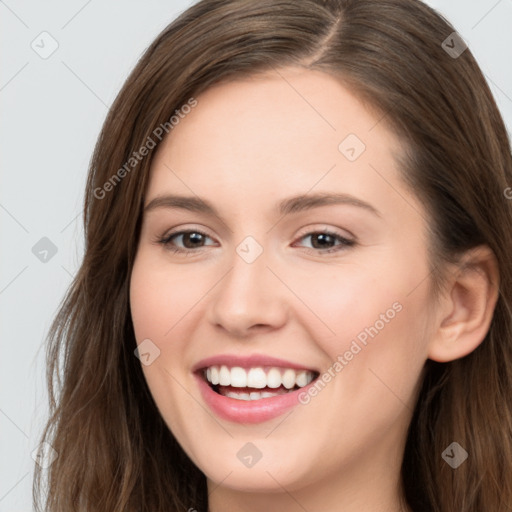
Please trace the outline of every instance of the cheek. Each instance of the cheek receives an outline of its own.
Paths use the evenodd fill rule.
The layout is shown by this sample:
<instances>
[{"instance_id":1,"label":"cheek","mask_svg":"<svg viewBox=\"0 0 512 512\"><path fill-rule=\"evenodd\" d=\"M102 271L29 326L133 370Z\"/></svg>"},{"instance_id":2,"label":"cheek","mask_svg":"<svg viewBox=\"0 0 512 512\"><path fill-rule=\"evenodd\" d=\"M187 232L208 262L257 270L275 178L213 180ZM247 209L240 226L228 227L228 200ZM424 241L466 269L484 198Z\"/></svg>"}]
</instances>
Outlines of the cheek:
<instances>
[{"instance_id":1,"label":"cheek","mask_svg":"<svg viewBox=\"0 0 512 512\"><path fill-rule=\"evenodd\" d=\"M376 424L384 425L392 423L396 417L404 412L404 406L412 411L416 400L417 388L427 356L428 330L428 318L425 313L424 290L416 290L414 294L397 293L393 294L381 293L376 289L372 299L361 305L358 311L347 309L345 319L341 318L337 325L341 334L334 339L319 341L332 362L326 372L333 395L333 403L345 404L343 409L349 417L362 418L369 414L374 418Z\"/></svg>"},{"instance_id":2,"label":"cheek","mask_svg":"<svg viewBox=\"0 0 512 512\"><path fill-rule=\"evenodd\" d=\"M293 320L300 322L310 334L312 339L324 346L328 354L335 353L348 348L345 343L358 336L364 341L365 329L378 321L378 327L382 328L379 315L388 313L386 318L394 318L396 314L393 304L398 301L400 284L389 278L385 280L379 277L379 269L375 266L362 269L353 263L324 269L319 268L314 271L309 270L300 276L290 274L286 277L288 282L293 282L293 292L307 308L303 308L303 314L296 314ZM289 302L295 301L292 295Z\"/></svg>"},{"instance_id":3,"label":"cheek","mask_svg":"<svg viewBox=\"0 0 512 512\"><path fill-rule=\"evenodd\" d=\"M317 337L316 343L328 357L330 362L323 370L320 376L322 383L314 394L310 387L309 394L301 397L308 418L323 418L322 422L314 424L315 433L319 439L332 440L333 431L343 433L343 439L335 449L328 440L325 448L330 454L325 463L335 466L342 457L357 456L365 451L364 447L377 446L384 438L393 443L399 442L400 429L405 429L415 405L418 389L425 360L425 319L422 309L423 298L418 290L409 296L405 293L382 293L376 288L371 300L360 302L358 310L348 307L341 312L336 327L337 337Z\"/></svg>"},{"instance_id":4,"label":"cheek","mask_svg":"<svg viewBox=\"0 0 512 512\"><path fill-rule=\"evenodd\" d=\"M181 372L186 344L186 336L180 334L180 330L186 323L186 313L198 299L196 290L179 277L179 272L161 272L143 250L138 255L133 267L130 284L130 305L133 325L137 343L149 338L159 349L159 354L151 364L141 366L148 386L162 417L171 431L186 437L194 427L188 424L178 412L177 404L181 404L182 410L193 409L194 403L189 394L184 391L182 386L184 382Z\"/></svg>"},{"instance_id":5,"label":"cheek","mask_svg":"<svg viewBox=\"0 0 512 512\"><path fill-rule=\"evenodd\" d=\"M326 384L336 396L340 403L358 403L371 409L380 403L385 404L396 400L413 403L415 396L415 388L427 357L427 349L430 333L428 279L422 282L419 276L428 275L427 265L419 261L417 268L412 268L404 256L403 261L396 258L393 266L388 263L352 273L348 268L331 275L328 279L320 275L296 288L315 314L307 316L315 319L316 325L322 324L322 329L315 332L315 342L329 358L330 364L324 371Z\"/></svg>"},{"instance_id":6,"label":"cheek","mask_svg":"<svg viewBox=\"0 0 512 512\"><path fill-rule=\"evenodd\" d=\"M145 256L144 250L135 261L131 277L130 288L130 305L133 323L137 341L147 338L163 341L171 338L177 325L208 290L207 283L201 284L203 280L196 278L191 282L190 276L178 269L171 271L163 265L157 266L153 264L151 258Z\"/></svg>"}]
</instances>

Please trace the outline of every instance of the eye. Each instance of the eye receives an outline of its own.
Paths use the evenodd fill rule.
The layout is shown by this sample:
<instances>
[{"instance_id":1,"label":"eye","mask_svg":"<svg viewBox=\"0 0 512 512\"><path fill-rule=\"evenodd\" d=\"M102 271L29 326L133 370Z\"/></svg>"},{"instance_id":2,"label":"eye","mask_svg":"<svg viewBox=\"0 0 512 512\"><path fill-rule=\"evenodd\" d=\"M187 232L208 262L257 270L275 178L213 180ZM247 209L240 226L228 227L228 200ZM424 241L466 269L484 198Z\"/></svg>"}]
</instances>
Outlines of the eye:
<instances>
[{"instance_id":1,"label":"eye","mask_svg":"<svg viewBox=\"0 0 512 512\"><path fill-rule=\"evenodd\" d=\"M317 231L310 232L300 237L300 240L311 238L313 247L311 248L306 248L308 253L323 254L337 252L341 251L356 244L355 240L348 239L338 233L327 230ZM338 240L338 244L334 243Z\"/></svg>"},{"instance_id":2,"label":"eye","mask_svg":"<svg viewBox=\"0 0 512 512\"><path fill-rule=\"evenodd\" d=\"M161 244L173 253L179 253L200 252L194 249L200 249L202 248L201 244L205 238L211 238L205 233L197 229L190 229L171 233L157 240L157 242ZM174 239L179 240L181 236L181 242L186 246L183 248L175 246L173 241Z\"/></svg>"},{"instance_id":3,"label":"eye","mask_svg":"<svg viewBox=\"0 0 512 512\"><path fill-rule=\"evenodd\" d=\"M192 229L174 232L157 239L157 243L161 244L168 250L174 253L188 254L194 252L196 253L205 246L204 244L206 239L212 240L210 236L202 231L197 229ZM327 230L310 232L300 237L299 240L311 238L313 247L309 248L305 248L308 253L323 254L337 252L341 251L356 244L355 240L348 239L338 233ZM176 241L185 246L183 247L176 246Z\"/></svg>"}]
</instances>

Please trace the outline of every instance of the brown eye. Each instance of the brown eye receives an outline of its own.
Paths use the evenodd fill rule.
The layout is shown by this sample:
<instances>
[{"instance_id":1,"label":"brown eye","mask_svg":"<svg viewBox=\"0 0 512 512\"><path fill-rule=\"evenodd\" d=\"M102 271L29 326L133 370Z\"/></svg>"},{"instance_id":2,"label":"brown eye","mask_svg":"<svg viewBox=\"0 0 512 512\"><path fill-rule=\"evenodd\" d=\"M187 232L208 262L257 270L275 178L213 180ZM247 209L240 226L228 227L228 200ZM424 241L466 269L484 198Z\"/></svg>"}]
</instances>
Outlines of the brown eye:
<instances>
[{"instance_id":1,"label":"brown eye","mask_svg":"<svg viewBox=\"0 0 512 512\"><path fill-rule=\"evenodd\" d=\"M309 252L313 252L317 254L337 252L343 250L348 247L355 246L355 240L350 240L336 233L328 231L318 231L309 233L301 237L301 240L310 238L312 247L310 248L305 247ZM339 243L335 244L337 240Z\"/></svg>"},{"instance_id":2,"label":"brown eye","mask_svg":"<svg viewBox=\"0 0 512 512\"><path fill-rule=\"evenodd\" d=\"M167 235L159 240L157 241L165 247L173 252L183 252L194 251L194 249L200 249L202 248L206 238L211 238L205 233L199 230L183 230ZM178 240L178 244L184 246L181 247L174 245Z\"/></svg>"}]
</instances>

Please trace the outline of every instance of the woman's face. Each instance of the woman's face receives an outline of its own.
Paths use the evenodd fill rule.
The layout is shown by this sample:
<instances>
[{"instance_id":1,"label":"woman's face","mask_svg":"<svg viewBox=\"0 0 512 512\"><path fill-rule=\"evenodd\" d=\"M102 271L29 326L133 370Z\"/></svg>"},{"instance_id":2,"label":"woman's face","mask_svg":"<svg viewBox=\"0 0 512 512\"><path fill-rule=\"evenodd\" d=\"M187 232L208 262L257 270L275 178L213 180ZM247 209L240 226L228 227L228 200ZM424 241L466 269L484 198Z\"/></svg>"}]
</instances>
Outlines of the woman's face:
<instances>
[{"instance_id":1,"label":"woman's face","mask_svg":"<svg viewBox=\"0 0 512 512\"><path fill-rule=\"evenodd\" d=\"M131 311L144 374L161 415L184 450L209 479L224 488L249 491L297 491L328 485L340 490L372 481L371 488L397 480L404 444L424 364L428 356L430 304L427 253L427 218L421 203L402 183L393 154L401 151L400 141L329 74L291 68L215 86L197 97L197 106L176 125L153 159L138 250L131 278Z\"/></svg>"}]
</instances>

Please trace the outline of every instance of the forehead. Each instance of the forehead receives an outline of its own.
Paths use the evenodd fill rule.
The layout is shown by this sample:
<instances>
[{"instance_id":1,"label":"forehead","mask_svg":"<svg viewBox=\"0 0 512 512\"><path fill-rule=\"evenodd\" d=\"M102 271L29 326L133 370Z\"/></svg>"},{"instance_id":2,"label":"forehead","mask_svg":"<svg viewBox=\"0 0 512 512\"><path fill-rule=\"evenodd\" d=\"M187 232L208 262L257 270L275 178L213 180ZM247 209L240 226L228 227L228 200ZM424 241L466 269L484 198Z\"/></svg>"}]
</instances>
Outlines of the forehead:
<instances>
[{"instance_id":1,"label":"forehead","mask_svg":"<svg viewBox=\"0 0 512 512\"><path fill-rule=\"evenodd\" d=\"M370 111L334 77L322 72L293 68L286 68L214 85L196 97L198 105L182 118L160 145L153 161L147 197L151 198L159 193L175 191L207 197L214 195L221 205L224 199L236 202L236 191L243 192L244 197L238 198L240 209L249 206L255 197L260 204L266 198L273 203L286 196L313 192L333 191L352 194L364 200L382 202L383 190L389 201L382 207L394 207L393 202L404 196L394 156L402 151L402 141L386 127L379 115Z\"/></svg>"},{"instance_id":2,"label":"forehead","mask_svg":"<svg viewBox=\"0 0 512 512\"><path fill-rule=\"evenodd\" d=\"M326 73L298 68L285 68L248 77L238 78L212 86L197 97L198 105L176 125L163 145L168 148L175 146L190 146L190 136L195 132L196 144L214 149L215 145L208 142L223 141L219 156L226 156L229 149L243 148L245 152L250 151L250 155L264 151L278 150L275 156L293 151L303 156L322 143L322 150L330 149L329 154L339 155L339 144L351 133L354 141L359 140L366 146L365 150L391 149L400 142L384 125L380 115L372 113L347 89L334 77ZM194 154L189 154L189 158L195 158ZM227 138L232 144L226 145Z\"/></svg>"}]
</instances>

